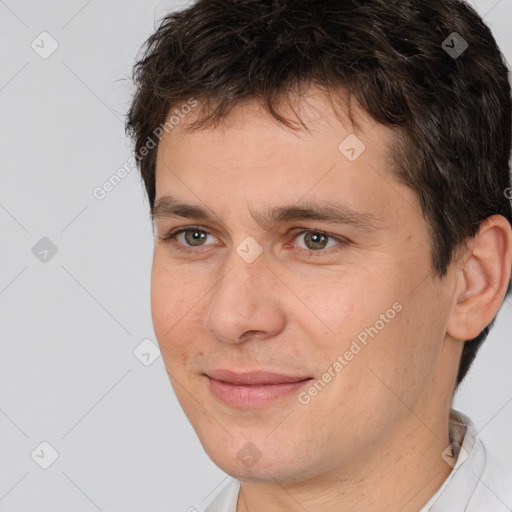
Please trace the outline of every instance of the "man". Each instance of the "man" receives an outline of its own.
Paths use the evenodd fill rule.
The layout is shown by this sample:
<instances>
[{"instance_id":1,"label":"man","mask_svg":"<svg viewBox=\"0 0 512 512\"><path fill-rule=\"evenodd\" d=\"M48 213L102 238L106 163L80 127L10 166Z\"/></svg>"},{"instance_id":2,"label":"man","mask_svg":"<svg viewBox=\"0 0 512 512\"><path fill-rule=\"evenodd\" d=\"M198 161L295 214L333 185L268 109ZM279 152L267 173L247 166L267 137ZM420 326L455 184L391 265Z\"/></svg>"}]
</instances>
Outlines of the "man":
<instances>
[{"instance_id":1,"label":"man","mask_svg":"<svg viewBox=\"0 0 512 512\"><path fill-rule=\"evenodd\" d=\"M470 419L450 408L454 391L466 374L509 290L512 255L512 210L506 194L510 187L511 98L506 66L491 33L471 7L456 0L326 0L199 0L185 10L168 15L149 39L133 74L137 88L127 122L147 191L156 233L152 278L152 312L155 331L170 380L179 401L210 458L233 478L207 508L207 512L348 511L502 511L512 507L512 479L503 473L496 474Z\"/></svg>"}]
</instances>

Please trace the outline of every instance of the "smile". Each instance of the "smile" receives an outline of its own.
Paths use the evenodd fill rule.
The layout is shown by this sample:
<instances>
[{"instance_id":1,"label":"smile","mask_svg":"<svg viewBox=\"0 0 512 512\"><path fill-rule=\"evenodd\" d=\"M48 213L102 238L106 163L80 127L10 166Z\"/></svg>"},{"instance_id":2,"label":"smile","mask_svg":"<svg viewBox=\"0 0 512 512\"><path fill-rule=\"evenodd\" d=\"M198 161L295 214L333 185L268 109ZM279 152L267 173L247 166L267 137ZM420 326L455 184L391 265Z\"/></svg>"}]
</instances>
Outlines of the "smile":
<instances>
[{"instance_id":1,"label":"smile","mask_svg":"<svg viewBox=\"0 0 512 512\"><path fill-rule=\"evenodd\" d=\"M246 409L263 407L285 397L296 394L313 379L309 377L304 377L283 375L267 372L256 372L240 374L225 370L217 370L205 374L209 382L210 392L219 400L230 407Z\"/></svg>"}]
</instances>

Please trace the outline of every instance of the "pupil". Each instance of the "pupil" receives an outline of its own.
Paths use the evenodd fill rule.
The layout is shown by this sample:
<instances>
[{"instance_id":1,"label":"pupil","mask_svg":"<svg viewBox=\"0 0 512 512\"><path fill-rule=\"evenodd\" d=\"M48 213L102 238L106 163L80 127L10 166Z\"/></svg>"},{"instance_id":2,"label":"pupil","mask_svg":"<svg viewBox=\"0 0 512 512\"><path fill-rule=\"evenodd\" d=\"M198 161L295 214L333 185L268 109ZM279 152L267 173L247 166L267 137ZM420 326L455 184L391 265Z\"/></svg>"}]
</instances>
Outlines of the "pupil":
<instances>
[{"instance_id":1,"label":"pupil","mask_svg":"<svg viewBox=\"0 0 512 512\"><path fill-rule=\"evenodd\" d=\"M188 231L185 236L185 239L186 237L188 243L191 243L191 245L194 245L193 241L194 242L201 242L203 238L204 239L205 235L206 234L200 231ZM200 244L195 244L198 245Z\"/></svg>"},{"instance_id":2,"label":"pupil","mask_svg":"<svg viewBox=\"0 0 512 512\"><path fill-rule=\"evenodd\" d=\"M308 240L312 240L313 244L320 244L320 247L314 247L313 250L315 250L319 248L324 248L325 244L321 242L325 242L326 238L324 235L307 233L306 236L306 241Z\"/></svg>"}]
</instances>

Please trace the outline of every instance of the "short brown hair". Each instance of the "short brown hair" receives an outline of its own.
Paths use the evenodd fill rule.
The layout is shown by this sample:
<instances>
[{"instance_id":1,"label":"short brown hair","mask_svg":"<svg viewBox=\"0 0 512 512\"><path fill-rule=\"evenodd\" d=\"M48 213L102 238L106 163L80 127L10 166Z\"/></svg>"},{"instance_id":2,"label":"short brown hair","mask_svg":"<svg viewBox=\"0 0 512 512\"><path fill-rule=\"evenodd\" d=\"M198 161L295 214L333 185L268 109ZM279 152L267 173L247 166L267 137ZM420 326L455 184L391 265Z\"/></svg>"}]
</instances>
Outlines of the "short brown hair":
<instances>
[{"instance_id":1,"label":"short brown hair","mask_svg":"<svg viewBox=\"0 0 512 512\"><path fill-rule=\"evenodd\" d=\"M275 108L277 101L296 86L314 84L327 91L343 90L354 96L373 119L396 130L396 144L393 150L396 178L416 191L428 226L434 274L443 278L456 250L469 237L475 236L482 221L493 214L503 215L512 225L512 209L505 192L510 186L509 164L511 145L511 94L507 65L490 30L473 8L461 0L198 0L186 9L166 15L143 47L144 53L134 66L133 78L137 88L127 116L126 131L135 141L135 152L152 211L155 199L155 170L157 146L141 156L140 151L160 126L164 125L171 109L192 97L200 100L202 115L188 129L196 129L220 122L236 104L247 99L259 99L279 122L292 126ZM465 343L457 377L457 385L462 381L496 318L477 337Z\"/></svg>"}]
</instances>

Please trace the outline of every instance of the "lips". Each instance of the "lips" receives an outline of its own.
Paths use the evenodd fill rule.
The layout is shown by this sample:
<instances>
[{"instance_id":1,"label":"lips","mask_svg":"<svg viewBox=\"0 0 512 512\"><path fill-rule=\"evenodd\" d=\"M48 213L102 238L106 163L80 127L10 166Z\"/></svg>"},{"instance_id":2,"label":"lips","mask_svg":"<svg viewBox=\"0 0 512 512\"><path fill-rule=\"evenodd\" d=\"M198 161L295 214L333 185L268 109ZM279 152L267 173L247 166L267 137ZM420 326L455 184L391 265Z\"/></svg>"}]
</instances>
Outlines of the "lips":
<instances>
[{"instance_id":1,"label":"lips","mask_svg":"<svg viewBox=\"0 0 512 512\"><path fill-rule=\"evenodd\" d=\"M207 378L211 394L218 400L232 408L243 409L259 409L293 396L300 392L313 378L305 376L289 375L265 371L258 371L239 373L222 369L208 371L205 375Z\"/></svg>"},{"instance_id":2,"label":"lips","mask_svg":"<svg viewBox=\"0 0 512 512\"><path fill-rule=\"evenodd\" d=\"M258 386L284 384L295 383L310 379L312 377L306 376L296 376L288 375L266 371L259 371L239 373L223 369L217 369L206 372L206 375L211 378L228 384L243 386Z\"/></svg>"}]
</instances>

